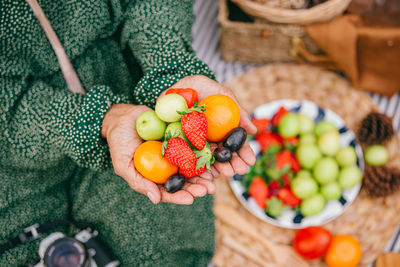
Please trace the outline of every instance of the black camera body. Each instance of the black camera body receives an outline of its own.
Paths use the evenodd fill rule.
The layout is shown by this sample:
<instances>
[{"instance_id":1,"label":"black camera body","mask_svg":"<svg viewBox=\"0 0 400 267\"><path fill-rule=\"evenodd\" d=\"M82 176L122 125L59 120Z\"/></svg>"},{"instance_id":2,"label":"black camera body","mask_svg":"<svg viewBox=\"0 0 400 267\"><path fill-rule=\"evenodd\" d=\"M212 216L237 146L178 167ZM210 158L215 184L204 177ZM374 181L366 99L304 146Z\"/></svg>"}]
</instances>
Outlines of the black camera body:
<instances>
[{"instance_id":1,"label":"black camera body","mask_svg":"<svg viewBox=\"0 0 400 267\"><path fill-rule=\"evenodd\" d=\"M42 240L39 246L39 253L41 260L33 267L116 267L120 265L119 261L115 259L111 253L101 241L98 237L98 232L89 228L77 231L74 237L69 237L60 232L54 232Z\"/></svg>"}]
</instances>

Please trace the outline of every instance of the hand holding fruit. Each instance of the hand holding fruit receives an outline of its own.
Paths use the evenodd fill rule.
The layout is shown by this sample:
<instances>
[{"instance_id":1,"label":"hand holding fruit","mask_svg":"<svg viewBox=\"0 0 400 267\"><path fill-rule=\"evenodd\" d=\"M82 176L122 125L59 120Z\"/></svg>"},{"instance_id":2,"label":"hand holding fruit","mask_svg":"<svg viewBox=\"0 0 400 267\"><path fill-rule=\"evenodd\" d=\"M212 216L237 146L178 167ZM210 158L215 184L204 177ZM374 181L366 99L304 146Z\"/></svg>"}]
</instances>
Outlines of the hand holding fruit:
<instances>
[{"instance_id":1,"label":"hand holding fruit","mask_svg":"<svg viewBox=\"0 0 400 267\"><path fill-rule=\"evenodd\" d=\"M140 193L147 195L153 203L164 202L169 202L179 204L191 204L194 198L204 196L207 192L212 194L215 190L215 186L210 180L198 177L188 179L184 187L176 193L172 194L167 192L164 187L144 178L135 168L132 159L135 152L141 153L147 157L147 159L158 160L162 163L155 166L152 170L156 175L156 179L164 179L163 175L168 177L176 172L177 168L161 157L161 142L155 141L146 142L146 146L140 152L138 148L143 142L137 133L136 124L137 119L142 112L147 112L147 116L152 117L151 109L147 107L127 104L115 104L109 110L103 119L101 135L106 138L109 145L112 161L115 173L125 179L131 188ZM149 125L152 130L149 132L154 135L156 126ZM166 127L162 123L160 127ZM145 164L145 160L143 162L138 164ZM145 165L143 168L149 170ZM156 135L155 139L159 138Z\"/></svg>"},{"instance_id":2,"label":"hand holding fruit","mask_svg":"<svg viewBox=\"0 0 400 267\"><path fill-rule=\"evenodd\" d=\"M216 82L204 76L198 75L185 77L170 88L195 88L198 94L199 105L204 105L206 109L205 113L207 117L211 117L212 113L217 114L218 120L212 121L208 121L209 130L207 138L212 142L222 142L224 137L229 133L232 128L241 127L249 134L255 134L257 130L250 120L246 111L237 103L236 99L231 90ZM211 168L213 176L216 177L220 174L230 178L235 173L243 174L247 172L248 166L253 165L255 161L255 157L254 153L246 141L238 152L232 152L232 159L228 162L215 162ZM195 99L187 93L182 96L186 99ZM209 145L214 149L218 146L212 143ZM216 108L216 102L224 104ZM234 114L231 116L220 116L220 115ZM232 122L237 124L232 127ZM235 101L237 105L233 105ZM235 109L239 106L239 110ZM223 98L227 96L230 98ZM223 112L225 110L230 112ZM164 92L161 96L165 94Z\"/></svg>"}]
</instances>

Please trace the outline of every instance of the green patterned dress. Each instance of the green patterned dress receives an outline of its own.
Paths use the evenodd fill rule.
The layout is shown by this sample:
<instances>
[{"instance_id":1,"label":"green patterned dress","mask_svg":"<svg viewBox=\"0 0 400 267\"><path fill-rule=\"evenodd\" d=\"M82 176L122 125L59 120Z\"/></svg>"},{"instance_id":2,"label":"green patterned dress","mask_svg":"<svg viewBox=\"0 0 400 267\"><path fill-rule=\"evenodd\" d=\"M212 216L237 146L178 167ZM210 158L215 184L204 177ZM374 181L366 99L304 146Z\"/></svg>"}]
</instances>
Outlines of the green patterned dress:
<instances>
[{"instance_id":1,"label":"green patterned dress","mask_svg":"<svg viewBox=\"0 0 400 267\"><path fill-rule=\"evenodd\" d=\"M123 179L115 175L112 169L107 143L99 136L102 119L112 103L130 103L154 106L156 97L165 89L187 75L200 74L214 77L206 65L196 58L191 48L192 2L173 0L168 1L154 0L131 1L125 0L42 0L38 1L50 21L88 94L86 96L73 94L68 90L54 53L40 25L24 0L0 0L0 244L4 242L32 224L62 218L88 221L95 224L101 236L124 266L205 266L212 256L214 247L214 231L211 196L198 199L190 206L182 206L165 203L154 205L144 196L133 191ZM0 256L0 266L19 266L38 258L37 251L40 239L8 251Z\"/></svg>"}]
</instances>

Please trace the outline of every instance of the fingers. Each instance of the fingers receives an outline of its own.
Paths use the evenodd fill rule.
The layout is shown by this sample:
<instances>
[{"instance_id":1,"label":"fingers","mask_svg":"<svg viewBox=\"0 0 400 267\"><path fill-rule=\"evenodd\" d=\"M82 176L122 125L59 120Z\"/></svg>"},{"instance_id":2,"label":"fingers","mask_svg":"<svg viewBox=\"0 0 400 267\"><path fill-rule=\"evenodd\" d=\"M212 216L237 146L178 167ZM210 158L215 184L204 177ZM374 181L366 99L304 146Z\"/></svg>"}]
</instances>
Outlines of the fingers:
<instances>
[{"instance_id":1,"label":"fingers","mask_svg":"<svg viewBox=\"0 0 400 267\"><path fill-rule=\"evenodd\" d=\"M199 184L192 183L186 182L183 187L182 190L189 192L194 198L205 196L207 193L207 187L203 185Z\"/></svg>"},{"instance_id":2,"label":"fingers","mask_svg":"<svg viewBox=\"0 0 400 267\"><path fill-rule=\"evenodd\" d=\"M238 156L236 152L232 153L232 158L230 162L232 167L234 170L234 172L240 175L244 175L247 172L248 168L247 164Z\"/></svg>"},{"instance_id":3,"label":"fingers","mask_svg":"<svg viewBox=\"0 0 400 267\"><path fill-rule=\"evenodd\" d=\"M167 192L166 191L164 187L165 186L159 185L159 190L161 193L161 202L166 202L183 205L190 205L193 203L194 199L193 195L189 192L185 190L180 190L172 194Z\"/></svg>"},{"instance_id":4,"label":"fingers","mask_svg":"<svg viewBox=\"0 0 400 267\"><path fill-rule=\"evenodd\" d=\"M132 189L147 196L151 201L155 204L159 203L162 199L161 193L158 186L154 183L147 179L143 177L134 169L132 161L131 162L131 163L127 169L123 170L119 169L117 175L118 175L124 178Z\"/></svg>"},{"instance_id":5,"label":"fingers","mask_svg":"<svg viewBox=\"0 0 400 267\"><path fill-rule=\"evenodd\" d=\"M189 179L188 178L188 183L196 184L204 186L207 190L207 193L210 194L214 194L216 189L214 182L213 182L210 180L205 179L200 177L194 177Z\"/></svg>"},{"instance_id":6,"label":"fingers","mask_svg":"<svg viewBox=\"0 0 400 267\"><path fill-rule=\"evenodd\" d=\"M216 178L220 177L220 174L217 169L213 166L211 166L211 172L213 177Z\"/></svg>"},{"instance_id":7,"label":"fingers","mask_svg":"<svg viewBox=\"0 0 400 267\"><path fill-rule=\"evenodd\" d=\"M218 172L222 175L226 177L232 177L234 175L234 171L230 163L228 162L223 163L219 162L215 162L214 165L214 166Z\"/></svg>"},{"instance_id":8,"label":"fingers","mask_svg":"<svg viewBox=\"0 0 400 267\"><path fill-rule=\"evenodd\" d=\"M208 180L212 180L213 176L211 172L210 174L210 172L206 170L206 171L199 175L201 177Z\"/></svg>"},{"instance_id":9,"label":"fingers","mask_svg":"<svg viewBox=\"0 0 400 267\"><path fill-rule=\"evenodd\" d=\"M238 152L239 155L242 160L249 166L251 166L255 164L256 158L254 152L250 146L247 140L246 141Z\"/></svg>"}]
</instances>

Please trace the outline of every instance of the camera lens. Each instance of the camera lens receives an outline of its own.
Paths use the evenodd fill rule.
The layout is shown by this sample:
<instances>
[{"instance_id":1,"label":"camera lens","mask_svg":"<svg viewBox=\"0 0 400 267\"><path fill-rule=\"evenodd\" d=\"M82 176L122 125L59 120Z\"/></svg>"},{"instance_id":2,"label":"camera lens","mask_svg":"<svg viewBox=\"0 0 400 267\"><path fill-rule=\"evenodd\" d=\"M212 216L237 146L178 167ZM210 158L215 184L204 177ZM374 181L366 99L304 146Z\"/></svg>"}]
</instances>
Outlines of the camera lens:
<instances>
[{"instance_id":1,"label":"camera lens","mask_svg":"<svg viewBox=\"0 0 400 267\"><path fill-rule=\"evenodd\" d=\"M84 246L79 242L71 238L65 237L57 240L50 245L47 249L44 256L44 262L45 266L50 267L88 267L88 257L87 252Z\"/></svg>"}]
</instances>

